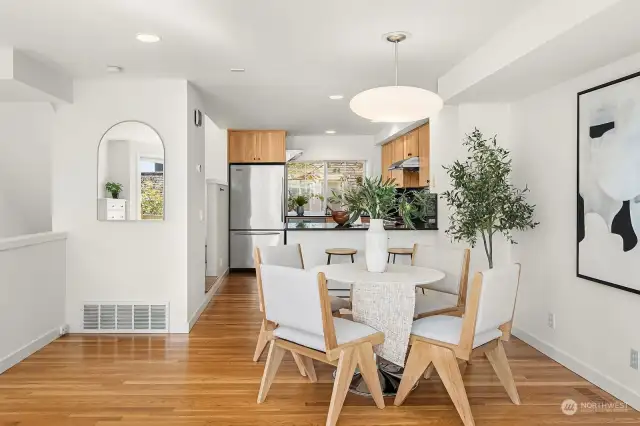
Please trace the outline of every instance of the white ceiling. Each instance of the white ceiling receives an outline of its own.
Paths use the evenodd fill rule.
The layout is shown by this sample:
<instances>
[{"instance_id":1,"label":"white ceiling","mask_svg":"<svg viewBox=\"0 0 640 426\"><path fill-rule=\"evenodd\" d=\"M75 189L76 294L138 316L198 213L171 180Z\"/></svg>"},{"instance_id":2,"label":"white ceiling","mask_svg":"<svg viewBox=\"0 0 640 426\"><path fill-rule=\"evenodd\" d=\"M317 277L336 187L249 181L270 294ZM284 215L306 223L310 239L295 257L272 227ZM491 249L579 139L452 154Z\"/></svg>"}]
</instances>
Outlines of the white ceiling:
<instances>
[{"instance_id":1,"label":"white ceiling","mask_svg":"<svg viewBox=\"0 0 640 426\"><path fill-rule=\"evenodd\" d=\"M51 64L55 63L76 78L105 77L106 64L123 66L125 74L108 78L153 77L186 78L199 86L208 97L208 113L220 127L241 128L283 128L294 134L319 134L330 128L341 134L376 134L382 126L357 117L348 108L349 99L361 90L393 83L393 47L382 40L381 34L396 30L409 31L413 36L400 46L400 83L435 90L437 78L482 44L499 29L540 0L267 0L1 0L0 5L0 45L13 46ZM137 32L154 32L162 37L162 43L147 46L134 40ZM346 99L334 102L327 98L332 94L344 94ZM233 67L247 68L242 74L228 72Z\"/></svg>"}]
</instances>

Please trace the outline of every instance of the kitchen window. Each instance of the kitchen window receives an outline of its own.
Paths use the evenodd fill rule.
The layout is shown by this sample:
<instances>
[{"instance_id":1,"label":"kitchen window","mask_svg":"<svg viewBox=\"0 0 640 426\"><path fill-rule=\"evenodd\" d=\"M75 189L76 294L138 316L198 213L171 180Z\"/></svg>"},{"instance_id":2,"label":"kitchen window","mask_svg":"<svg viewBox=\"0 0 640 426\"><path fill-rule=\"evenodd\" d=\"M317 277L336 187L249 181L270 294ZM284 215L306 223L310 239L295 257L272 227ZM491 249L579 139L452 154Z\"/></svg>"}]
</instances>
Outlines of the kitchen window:
<instances>
[{"instance_id":1,"label":"kitchen window","mask_svg":"<svg viewBox=\"0 0 640 426\"><path fill-rule=\"evenodd\" d=\"M304 206L306 214L313 214L324 215L327 207L327 198L331 196L333 190L340 192L362 181L365 175L366 161L317 161L313 162L291 162L287 164L289 198L304 195L310 197L310 202ZM333 204L329 207L338 207Z\"/></svg>"}]
</instances>

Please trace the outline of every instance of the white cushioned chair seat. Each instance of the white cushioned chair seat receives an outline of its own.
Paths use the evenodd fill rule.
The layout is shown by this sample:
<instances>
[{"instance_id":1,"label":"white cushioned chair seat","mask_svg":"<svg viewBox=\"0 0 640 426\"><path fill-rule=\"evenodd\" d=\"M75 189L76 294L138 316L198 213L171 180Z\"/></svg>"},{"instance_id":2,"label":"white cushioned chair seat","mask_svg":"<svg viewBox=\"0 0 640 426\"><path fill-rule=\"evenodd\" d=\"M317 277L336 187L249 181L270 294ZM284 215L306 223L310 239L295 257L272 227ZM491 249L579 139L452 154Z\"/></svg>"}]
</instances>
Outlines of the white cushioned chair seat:
<instances>
[{"instance_id":1,"label":"white cushioned chair seat","mask_svg":"<svg viewBox=\"0 0 640 426\"><path fill-rule=\"evenodd\" d=\"M431 291L424 295L419 292L416 296L414 316L425 313L439 311L445 309L457 308L457 296L453 296L453 300L447 300L448 298L442 296L447 296L451 297L452 295L445 294L439 295L435 292Z\"/></svg>"},{"instance_id":2,"label":"white cushioned chair seat","mask_svg":"<svg viewBox=\"0 0 640 426\"><path fill-rule=\"evenodd\" d=\"M364 324L340 318L333 318L337 343L339 345L363 338L377 332L378 331ZM324 336L310 333L290 327L279 326L274 331L274 336L306 347L325 352L325 347Z\"/></svg>"},{"instance_id":3,"label":"white cushioned chair seat","mask_svg":"<svg viewBox=\"0 0 640 426\"><path fill-rule=\"evenodd\" d=\"M341 309L350 309L350 303L348 300L334 296L331 296L330 299L331 306L331 310L332 312L336 312L340 310Z\"/></svg>"},{"instance_id":4,"label":"white cushioned chair seat","mask_svg":"<svg viewBox=\"0 0 640 426\"><path fill-rule=\"evenodd\" d=\"M417 335L426 338L456 345L459 343L463 320L462 318L458 317L442 315L438 315L424 318L414 321L412 328L411 334ZM473 348L481 346L490 341L502 336L502 332L499 329L491 330L475 335L473 344Z\"/></svg>"}]
</instances>

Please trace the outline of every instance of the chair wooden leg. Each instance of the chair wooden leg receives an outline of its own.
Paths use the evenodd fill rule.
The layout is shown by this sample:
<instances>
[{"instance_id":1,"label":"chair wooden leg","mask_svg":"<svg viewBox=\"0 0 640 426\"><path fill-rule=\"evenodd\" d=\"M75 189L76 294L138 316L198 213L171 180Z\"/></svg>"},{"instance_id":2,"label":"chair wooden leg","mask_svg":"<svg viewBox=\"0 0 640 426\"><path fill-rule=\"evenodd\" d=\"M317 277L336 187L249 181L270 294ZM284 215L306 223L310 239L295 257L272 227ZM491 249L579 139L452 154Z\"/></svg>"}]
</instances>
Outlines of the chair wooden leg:
<instances>
[{"instance_id":1,"label":"chair wooden leg","mask_svg":"<svg viewBox=\"0 0 640 426\"><path fill-rule=\"evenodd\" d=\"M466 369L469 364L469 362L464 360L458 360L458 364L460 372L461 375L464 376Z\"/></svg>"},{"instance_id":2,"label":"chair wooden leg","mask_svg":"<svg viewBox=\"0 0 640 426\"><path fill-rule=\"evenodd\" d=\"M340 354L335 380L326 423L326 426L335 426L336 423L339 416L356 367L358 358L353 347L345 348Z\"/></svg>"},{"instance_id":3,"label":"chair wooden leg","mask_svg":"<svg viewBox=\"0 0 640 426\"><path fill-rule=\"evenodd\" d=\"M291 351L292 355L295 362L298 368L300 373L303 377L307 377L306 366L303 360L304 357L303 357L295 352Z\"/></svg>"},{"instance_id":4,"label":"chair wooden leg","mask_svg":"<svg viewBox=\"0 0 640 426\"><path fill-rule=\"evenodd\" d=\"M428 379L432 376L435 369L435 367L432 362L426 369L424 373L424 379Z\"/></svg>"},{"instance_id":5,"label":"chair wooden leg","mask_svg":"<svg viewBox=\"0 0 640 426\"><path fill-rule=\"evenodd\" d=\"M367 342L357 347L358 355L358 363L360 372L378 408L383 409L385 405L380 382L376 363L374 357L373 349L371 343Z\"/></svg>"},{"instance_id":6,"label":"chair wooden leg","mask_svg":"<svg viewBox=\"0 0 640 426\"><path fill-rule=\"evenodd\" d=\"M458 365L457 359L453 351L449 349L435 346L432 346L433 362L438 373L462 420L465 426L473 426L475 425L464 385Z\"/></svg>"},{"instance_id":7,"label":"chair wooden leg","mask_svg":"<svg viewBox=\"0 0 640 426\"><path fill-rule=\"evenodd\" d=\"M521 404L520 398L517 389L511 369L501 340L499 340L497 346L493 349L485 353L501 383L504 387L513 403L517 405Z\"/></svg>"},{"instance_id":8,"label":"chair wooden leg","mask_svg":"<svg viewBox=\"0 0 640 426\"><path fill-rule=\"evenodd\" d=\"M257 343L253 358L253 362L257 362L267 345L268 341L268 334L264 321L262 321Z\"/></svg>"},{"instance_id":9,"label":"chair wooden leg","mask_svg":"<svg viewBox=\"0 0 640 426\"><path fill-rule=\"evenodd\" d=\"M413 344L406 364L404 370L401 382L395 398L394 405L398 406L402 404L415 384L420 378L432 362L431 345L418 341Z\"/></svg>"},{"instance_id":10,"label":"chair wooden leg","mask_svg":"<svg viewBox=\"0 0 640 426\"><path fill-rule=\"evenodd\" d=\"M306 376L309 378L310 382L314 383L317 382L317 377L312 359L308 357L296 354L299 358L302 364L304 369L306 372Z\"/></svg>"},{"instance_id":11,"label":"chair wooden leg","mask_svg":"<svg viewBox=\"0 0 640 426\"><path fill-rule=\"evenodd\" d=\"M276 345L276 341L272 339L262 379L257 402L261 404L265 400L276 373L282 361L285 351L284 349Z\"/></svg>"}]
</instances>

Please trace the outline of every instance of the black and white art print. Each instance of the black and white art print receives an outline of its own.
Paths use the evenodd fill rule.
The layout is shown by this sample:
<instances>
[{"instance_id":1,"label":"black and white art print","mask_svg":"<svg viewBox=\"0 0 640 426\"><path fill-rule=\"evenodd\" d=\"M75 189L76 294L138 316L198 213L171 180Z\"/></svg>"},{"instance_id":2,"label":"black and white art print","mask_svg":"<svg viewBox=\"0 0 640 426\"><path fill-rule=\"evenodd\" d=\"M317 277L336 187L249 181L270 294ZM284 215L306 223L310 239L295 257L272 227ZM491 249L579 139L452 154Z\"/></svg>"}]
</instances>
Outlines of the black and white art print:
<instances>
[{"instance_id":1,"label":"black and white art print","mask_svg":"<svg viewBox=\"0 0 640 426\"><path fill-rule=\"evenodd\" d=\"M578 93L578 182L577 241L577 273L579 277L635 293L640 295L640 194L640 73L635 74Z\"/></svg>"}]
</instances>

